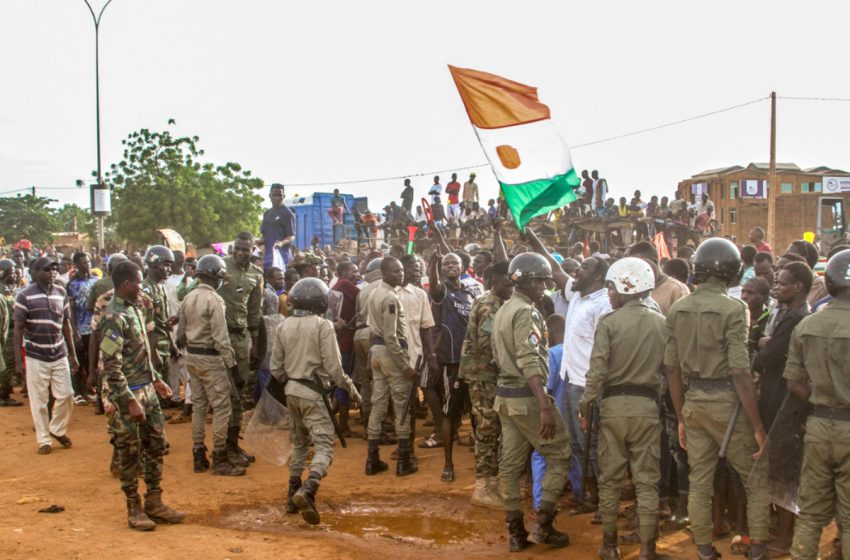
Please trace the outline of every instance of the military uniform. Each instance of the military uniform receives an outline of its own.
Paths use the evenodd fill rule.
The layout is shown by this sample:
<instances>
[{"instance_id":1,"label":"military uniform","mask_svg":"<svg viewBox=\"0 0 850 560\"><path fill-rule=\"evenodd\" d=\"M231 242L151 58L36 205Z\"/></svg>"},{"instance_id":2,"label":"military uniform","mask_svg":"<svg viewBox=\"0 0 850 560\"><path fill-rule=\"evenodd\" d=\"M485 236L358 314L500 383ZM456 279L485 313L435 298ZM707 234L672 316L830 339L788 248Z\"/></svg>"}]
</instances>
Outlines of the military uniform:
<instances>
[{"instance_id":1,"label":"military uniform","mask_svg":"<svg viewBox=\"0 0 850 560\"><path fill-rule=\"evenodd\" d=\"M496 313L503 303L502 299L491 292L473 301L462 349L459 370L459 377L468 383L473 415L475 419L475 453L477 477L494 477L498 476L499 444L501 426L498 413L494 409L498 371L493 359L492 343L493 325Z\"/></svg>"},{"instance_id":2,"label":"military uniform","mask_svg":"<svg viewBox=\"0 0 850 560\"><path fill-rule=\"evenodd\" d=\"M225 316L231 344L234 352L239 378L233 381L238 385L245 384L241 389L247 403L251 401L256 381L256 373L252 371L250 361L252 338L258 336L262 321L263 272L260 268L250 263L244 268L237 264L233 257L226 257L224 261L227 267L225 279L218 291L225 303ZM243 406L239 395L233 395L232 402L231 428L241 426Z\"/></svg>"},{"instance_id":3,"label":"military uniform","mask_svg":"<svg viewBox=\"0 0 850 560\"><path fill-rule=\"evenodd\" d=\"M528 385L528 380L537 375L544 389L548 381L548 348L546 323L528 296L517 290L495 315L492 344L494 357L498 368L497 386L494 407L500 418L502 437L499 467L501 490L508 513L520 510L520 478L524 470L531 447L545 458L547 467L542 483L542 501L553 503L557 501L566 485L570 456L570 438L563 420L551 396L547 396L552 408L555 422L555 436L545 441L540 438L540 408Z\"/></svg>"},{"instance_id":4,"label":"military uniform","mask_svg":"<svg viewBox=\"0 0 850 560\"><path fill-rule=\"evenodd\" d=\"M144 469L144 479L149 493L159 490L162 475L163 453L165 448L164 421L153 383L161 378L151 362L151 351L141 310L134 304L116 296L108 304L98 327L105 379L109 389L109 398L118 408L116 421L112 423L114 440L119 456L119 477L123 491L129 499L138 498L137 468L142 461ZM138 401L145 413L145 421L139 425L129 415L128 404L131 399Z\"/></svg>"},{"instance_id":5,"label":"military uniform","mask_svg":"<svg viewBox=\"0 0 850 560\"><path fill-rule=\"evenodd\" d=\"M153 281L149 276L143 283L143 290L150 300L152 306L149 315L149 322L153 325L148 329L156 338L156 348L152 349L158 354L162 371L157 371L161 377L166 378L171 356L171 346L170 330L168 323L170 316L167 294L162 283Z\"/></svg>"},{"instance_id":6,"label":"military uniform","mask_svg":"<svg viewBox=\"0 0 850 560\"><path fill-rule=\"evenodd\" d=\"M811 387L810 403L815 407L806 424L803 465L799 489L800 514L797 520L791 552L792 558L805 560L817 558L821 531L831 522L837 510L840 529L843 558L850 558L850 511L846 508L850 500L850 429L850 327L850 301L834 299L826 307L802 320L796 327L792 335L784 376L788 380L806 383Z\"/></svg>"},{"instance_id":7,"label":"military uniform","mask_svg":"<svg viewBox=\"0 0 850 560\"><path fill-rule=\"evenodd\" d=\"M359 385L363 401L361 405L361 417L364 421L364 426L368 427L368 420L371 411L372 375L370 360L370 330L367 325L368 311L367 303L370 295L381 283L381 272L377 270L366 275L367 284L361 288L356 299L356 305L355 310L357 330L354 335L355 379Z\"/></svg>"},{"instance_id":8,"label":"military uniform","mask_svg":"<svg viewBox=\"0 0 850 560\"><path fill-rule=\"evenodd\" d=\"M639 300L632 300L601 318L597 326L584 393L579 404L580 413L586 418L589 404L601 397L598 453L599 473L599 509L604 532L616 533L621 488L629 469L636 488L640 537L645 540L656 537L658 508L658 484L660 473L660 422L657 402L661 386L660 369L665 355L664 317Z\"/></svg>"},{"instance_id":9,"label":"military uniform","mask_svg":"<svg viewBox=\"0 0 850 560\"><path fill-rule=\"evenodd\" d=\"M185 299L181 307L178 331L178 340L185 335L186 343L186 361L190 379L193 401L192 436L195 447L203 447L205 438L205 418L208 405L213 411L213 449L225 449L228 425L232 411L231 404L231 384L228 371L236 363L225 320L225 304L214 288L206 284L200 284Z\"/></svg>"},{"instance_id":10,"label":"military uniform","mask_svg":"<svg viewBox=\"0 0 850 560\"><path fill-rule=\"evenodd\" d=\"M343 371L334 327L330 321L305 310L296 309L290 317L285 318L275 331L270 366L270 373L277 378L286 381L285 389L287 408L293 423L293 448L289 463L291 477L301 478L311 440L314 446L314 454L308 471L325 477L332 462L335 432L332 422L319 391L325 389L316 385L313 374L319 374L320 379L328 378L338 387L353 395L358 394L351 379Z\"/></svg>"},{"instance_id":11,"label":"military uniform","mask_svg":"<svg viewBox=\"0 0 850 560\"><path fill-rule=\"evenodd\" d=\"M86 305L88 311L94 313L96 304L101 296L105 293L112 291L114 287L113 282L111 277L107 275L95 282L89 292Z\"/></svg>"},{"instance_id":12,"label":"military uniform","mask_svg":"<svg viewBox=\"0 0 850 560\"><path fill-rule=\"evenodd\" d=\"M730 376L730 368L749 369L747 344L748 330L748 310L744 302L728 297L725 286L705 281L698 286L695 292L675 302L671 308L666 323L667 342L664 362L667 367L680 368L687 387L682 415L685 426L690 470L689 516L695 544L699 546L711 544L712 528L711 508L714 478L720 445L738 400L734 383ZM766 461L754 462L753 455L758 449L751 420L745 412L737 418L727 452L727 459L743 481L747 497L747 512L751 541L764 541L768 540L769 510Z\"/></svg>"},{"instance_id":13,"label":"military uniform","mask_svg":"<svg viewBox=\"0 0 850 560\"><path fill-rule=\"evenodd\" d=\"M1 302L5 308L7 317L7 327L5 331L5 337L2 338L2 357L4 365L0 370L0 398L11 392L12 384L15 377L15 359L13 346L12 342L13 338L13 311L15 300L15 287L0 281L0 297L3 301Z\"/></svg>"},{"instance_id":14,"label":"military uniform","mask_svg":"<svg viewBox=\"0 0 850 560\"><path fill-rule=\"evenodd\" d=\"M401 424L401 411L412 390L413 381L404 375L409 366L409 359L406 336L406 322L398 290L382 280L368 298L368 326L370 330L372 379L371 411L368 427L368 440L379 440L381 433L381 424L387 412L390 397L397 412L395 419L396 433L400 441L410 437L410 423Z\"/></svg>"}]
</instances>

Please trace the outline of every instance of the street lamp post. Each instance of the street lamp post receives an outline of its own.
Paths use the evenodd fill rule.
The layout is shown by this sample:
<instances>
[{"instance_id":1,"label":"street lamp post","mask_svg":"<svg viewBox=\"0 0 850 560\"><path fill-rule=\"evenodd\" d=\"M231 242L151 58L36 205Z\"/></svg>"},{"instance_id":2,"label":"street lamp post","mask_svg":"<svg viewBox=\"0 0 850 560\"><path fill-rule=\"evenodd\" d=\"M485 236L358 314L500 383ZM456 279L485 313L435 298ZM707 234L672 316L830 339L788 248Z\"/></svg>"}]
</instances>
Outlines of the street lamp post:
<instances>
[{"instance_id":1,"label":"street lamp post","mask_svg":"<svg viewBox=\"0 0 850 560\"><path fill-rule=\"evenodd\" d=\"M102 177L101 154L101 133L100 120L99 87L99 26L103 13L112 0L107 0L100 10L97 15L88 0L84 0L92 16L95 30L95 63L96 85L96 130L97 152L97 181L98 187L102 187L103 183ZM97 213L98 231L98 243L99 249L103 249L105 245L104 234L104 214L100 212Z\"/></svg>"}]
</instances>

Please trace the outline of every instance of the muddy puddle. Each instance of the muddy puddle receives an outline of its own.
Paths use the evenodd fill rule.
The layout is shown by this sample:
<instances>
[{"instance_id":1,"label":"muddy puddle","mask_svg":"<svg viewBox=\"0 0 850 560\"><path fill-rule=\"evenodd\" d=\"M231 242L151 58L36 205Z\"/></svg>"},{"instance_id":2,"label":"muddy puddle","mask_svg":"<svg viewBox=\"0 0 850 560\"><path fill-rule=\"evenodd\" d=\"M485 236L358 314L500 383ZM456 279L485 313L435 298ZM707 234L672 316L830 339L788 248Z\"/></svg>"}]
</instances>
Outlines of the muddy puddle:
<instances>
[{"instance_id":1,"label":"muddy puddle","mask_svg":"<svg viewBox=\"0 0 850 560\"><path fill-rule=\"evenodd\" d=\"M437 547L442 548L489 541L502 529L499 514L474 508L461 500L442 499L431 496L406 496L403 502L382 498L337 500L331 499L320 501L318 507L321 517L321 525L309 526L298 514L286 515L282 503L227 508L212 521L217 526L244 531L276 532L307 531L334 533L361 538L386 539L419 547Z\"/></svg>"}]
</instances>

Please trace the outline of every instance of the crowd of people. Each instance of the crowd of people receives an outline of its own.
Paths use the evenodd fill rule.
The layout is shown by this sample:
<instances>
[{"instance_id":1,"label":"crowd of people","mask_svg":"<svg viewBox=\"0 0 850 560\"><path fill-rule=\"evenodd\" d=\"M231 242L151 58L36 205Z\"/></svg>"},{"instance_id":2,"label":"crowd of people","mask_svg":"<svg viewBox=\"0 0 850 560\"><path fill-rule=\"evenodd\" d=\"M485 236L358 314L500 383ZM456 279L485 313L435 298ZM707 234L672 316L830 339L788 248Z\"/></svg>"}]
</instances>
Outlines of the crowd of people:
<instances>
[{"instance_id":1,"label":"crowd of people","mask_svg":"<svg viewBox=\"0 0 850 560\"><path fill-rule=\"evenodd\" d=\"M355 256L333 247L296 250L294 216L283 204L283 186L273 185L259 240L247 231L236 236L228 255L206 254L196 260L159 244L141 252L94 255L79 250L68 259L54 251L17 250L0 264L3 359L0 406L21 406L11 388L19 383L32 411L38 454L50 454L54 442L71 448L68 424L74 405L89 406L107 418L107 433L114 450L111 468L127 498L129 527L151 531L157 522L181 522L186 515L162 503L162 464L169 445L164 423L192 422L193 470L225 476L244 476L255 458L239 446L244 414L267 392L286 406L293 425L286 510L316 525L321 519L315 496L333 461L335 434L353 438L358 420L367 441L364 475L380 476L389 469L380 447L393 444L396 477L418 473L417 448L443 448L442 482L455 482L454 445L473 444L476 482L470 498L474 505L505 512L510 551L524 550L531 542L566 547L570 537L553 526L557 511L593 512L602 530L601 559L619 559L621 544L640 544L640 559L663 558L655 547L661 529L690 530L700 559L718 558L712 539L729 536L734 552L758 559L784 555L816 559L822 530L837 516L842 532L850 526L843 483L850 473L845 430L850 414L847 378L850 289L850 246L839 245L823 256L811 242L795 241L779 255L757 227L744 247L716 237L696 245L680 244L667 259L646 239L605 255L594 243L573 245L562 256L529 229L508 240L495 200L487 212L479 208L475 173L461 186L455 174L444 190L435 176L428 212L421 216L426 235L413 245L390 244ZM608 210L607 185L596 173L586 174L576 212ZM486 219L491 239L455 248L444 229L464 221ZM629 207L653 217L668 207L665 199L643 205L638 191ZM407 183L400 210L412 216L413 194ZM527 530L523 490L528 487L532 528ZM212 415L212 454L207 454L206 416ZM820 257L828 258L824 277L812 272ZM634 495L637 505L621 510L621 496ZM434 429L416 438L417 421ZM706 197L698 215L713 215ZM850 536L839 541L850 558ZM468 415L473 436L462 433ZM144 505L137 484L145 480Z\"/></svg>"}]
</instances>

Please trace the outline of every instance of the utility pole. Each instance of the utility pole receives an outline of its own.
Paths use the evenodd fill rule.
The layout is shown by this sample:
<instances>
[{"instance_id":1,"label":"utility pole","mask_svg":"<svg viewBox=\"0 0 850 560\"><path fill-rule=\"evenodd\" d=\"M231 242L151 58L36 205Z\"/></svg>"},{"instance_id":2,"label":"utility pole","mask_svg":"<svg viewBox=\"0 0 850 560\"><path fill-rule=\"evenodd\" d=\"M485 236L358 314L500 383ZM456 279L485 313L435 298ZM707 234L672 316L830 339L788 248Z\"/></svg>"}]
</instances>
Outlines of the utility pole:
<instances>
[{"instance_id":1,"label":"utility pole","mask_svg":"<svg viewBox=\"0 0 850 560\"><path fill-rule=\"evenodd\" d=\"M776 198L777 194L776 175L776 92L771 92L770 152L769 175L768 193L767 202L768 206L767 229L767 238L770 244L775 247L777 243L776 234Z\"/></svg>"},{"instance_id":2,"label":"utility pole","mask_svg":"<svg viewBox=\"0 0 850 560\"><path fill-rule=\"evenodd\" d=\"M97 183L99 187L103 184L102 176L101 155L101 138L100 115L99 92L99 26L103 13L112 0L107 0L100 10L97 16L88 0L84 0L91 13L95 29L95 56L96 98L96 130L97 152ZM104 234L104 215L97 215L97 225L98 243L99 249L103 249L105 245Z\"/></svg>"}]
</instances>

